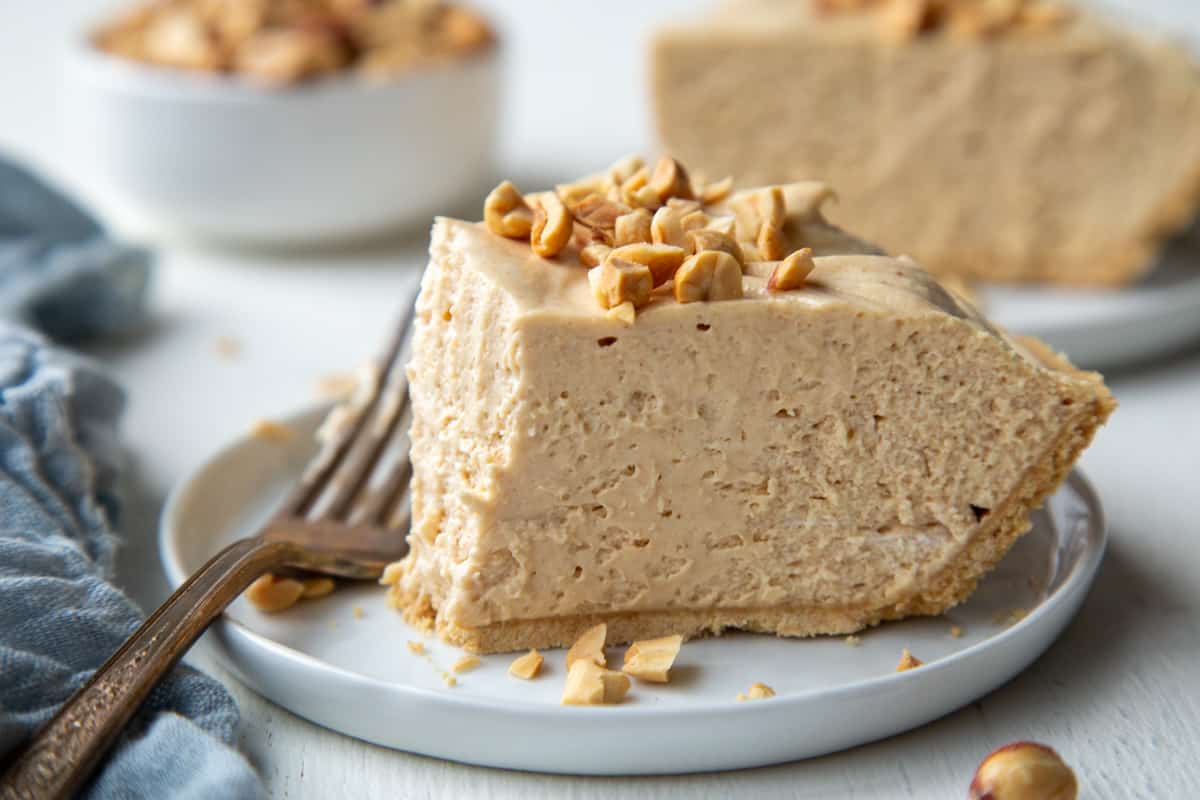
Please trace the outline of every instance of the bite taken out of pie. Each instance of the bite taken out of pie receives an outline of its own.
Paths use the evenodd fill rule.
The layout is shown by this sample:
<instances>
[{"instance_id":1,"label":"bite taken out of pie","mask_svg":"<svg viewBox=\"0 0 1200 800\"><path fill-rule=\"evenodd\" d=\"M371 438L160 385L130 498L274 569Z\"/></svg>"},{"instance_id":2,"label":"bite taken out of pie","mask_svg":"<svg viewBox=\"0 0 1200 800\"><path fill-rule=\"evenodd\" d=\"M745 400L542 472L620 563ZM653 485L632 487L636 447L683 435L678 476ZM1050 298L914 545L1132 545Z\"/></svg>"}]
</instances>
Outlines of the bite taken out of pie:
<instances>
[{"instance_id":1,"label":"bite taken out of pie","mask_svg":"<svg viewBox=\"0 0 1200 800\"><path fill-rule=\"evenodd\" d=\"M729 194L729 183L694 185L681 165L665 157L651 170L635 159L551 192L524 195L505 182L488 197L484 224L438 218L419 300L411 364L412 522L409 555L386 571L390 600L412 621L471 651L484 653L570 645L585 628L605 621L610 644L674 634L690 637L737 629L791 636L849 633L885 620L940 613L964 600L1030 524L1030 514L1058 485L1115 405L1098 374L1080 372L1036 341L1010 338L909 259L892 257L826 223L820 211L829 187L808 182Z\"/></svg>"}]
</instances>

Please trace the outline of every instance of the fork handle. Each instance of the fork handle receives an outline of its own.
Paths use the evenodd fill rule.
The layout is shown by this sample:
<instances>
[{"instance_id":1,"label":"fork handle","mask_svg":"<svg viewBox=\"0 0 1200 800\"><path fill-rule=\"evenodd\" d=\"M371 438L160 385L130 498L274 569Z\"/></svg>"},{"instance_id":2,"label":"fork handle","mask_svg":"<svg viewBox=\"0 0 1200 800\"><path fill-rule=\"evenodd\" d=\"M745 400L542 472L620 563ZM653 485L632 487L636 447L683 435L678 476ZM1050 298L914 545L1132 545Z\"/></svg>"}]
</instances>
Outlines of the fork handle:
<instances>
[{"instance_id":1,"label":"fork handle","mask_svg":"<svg viewBox=\"0 0 1200 800\"><path fill-rule=\"evenodd\" d=\"M151 691L209 625L254 579L288 561L294 554L294 545L255 537L237 541L220 552L185 582L119 649L37 734L0 780L0 798L6 800L73 797Z\"/></svg>"}]
</instances>

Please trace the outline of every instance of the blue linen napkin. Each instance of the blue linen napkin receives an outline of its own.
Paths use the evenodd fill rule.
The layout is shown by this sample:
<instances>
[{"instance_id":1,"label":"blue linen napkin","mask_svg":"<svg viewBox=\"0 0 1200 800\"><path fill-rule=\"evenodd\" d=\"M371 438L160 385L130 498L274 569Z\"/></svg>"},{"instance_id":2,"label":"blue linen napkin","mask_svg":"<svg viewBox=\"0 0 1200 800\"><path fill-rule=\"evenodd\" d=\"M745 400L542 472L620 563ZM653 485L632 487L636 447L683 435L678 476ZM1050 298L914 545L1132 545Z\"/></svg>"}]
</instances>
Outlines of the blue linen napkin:
<instances>
[{"instance_id":1,"label":"blue linen napkin","mask_svg":"<svg viewBox=\"0 0 1200 800\"><path fill-rule=\"evenodd\" d=\"M53 346L37 334L12 322L0 322L0 761L18 749L142 622L141 610L108 581L116 542L111 527L119 510L115 486L121 455L116 428L125 403L122 391L94 365ZM151 258L147 251L111 242L90 216L23 170L0 158L0 314L37 326L56 338L73 341L124 330L140 321ZM233 749L238 721L237 706L221 684L192 669L179 666L153 693L84 793L87 798L194 798L198 800L259 797L263 791L249 763Z\"/></svg>"}]
</instances>

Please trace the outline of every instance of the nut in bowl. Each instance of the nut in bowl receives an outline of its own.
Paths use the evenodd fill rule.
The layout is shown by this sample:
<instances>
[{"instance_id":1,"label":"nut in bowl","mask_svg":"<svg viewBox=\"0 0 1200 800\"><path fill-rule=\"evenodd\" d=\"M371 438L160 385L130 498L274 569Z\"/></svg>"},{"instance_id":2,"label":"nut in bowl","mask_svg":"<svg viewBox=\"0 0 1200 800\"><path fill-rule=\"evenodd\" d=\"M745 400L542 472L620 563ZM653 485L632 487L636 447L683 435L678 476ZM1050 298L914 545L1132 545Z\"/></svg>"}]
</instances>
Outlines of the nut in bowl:
<instances>
[{"instance_id":1,"label":"nut in bowl","mask_svg":"<svg viewBox=\"0 0 1200 800\"><path fill-rule=\"evenodd\" d=\"M105 209L137 227L254 244L283 245L362 238L417 224L479 193L491 178L500 86L498 48L486 27L480 27L467 47L462 10L430 2L419 7L457 21L455 39L421 21L411 4L394 1L378 4L333 3L379 17L348 17L335 29L327 18L292 21L279 17L285 3L255 2L266 11L246 23L260 29L236 47L214 32L231 19L212 9L239 5L177 1L150 6L74 39L69 50L64 124L76 172ZM154 18L164 7L173 13L164 20Z\"/></svg>"}]
</instances>

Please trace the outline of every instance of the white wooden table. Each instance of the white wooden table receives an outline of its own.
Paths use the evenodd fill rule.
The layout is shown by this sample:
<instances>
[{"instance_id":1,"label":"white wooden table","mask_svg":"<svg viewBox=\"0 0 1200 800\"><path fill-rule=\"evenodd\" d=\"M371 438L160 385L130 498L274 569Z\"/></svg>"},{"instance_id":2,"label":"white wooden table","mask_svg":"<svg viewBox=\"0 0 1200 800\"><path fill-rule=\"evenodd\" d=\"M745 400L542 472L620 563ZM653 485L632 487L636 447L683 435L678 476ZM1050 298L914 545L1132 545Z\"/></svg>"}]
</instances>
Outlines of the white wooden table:
<instances>
[{"instance_id":1,"label":"white wooden table","mask_svg":"<svg viewBox=\"0 0 1200 800\"><path fill-rule=\"evenodd\" d=\"M844 753L795 764L732 773L637 779L567 778L489 770L388 751L318 728L249 692L197 651L192 661L219 674L237 697L243 712L242 744L274 797L659 797L915 798L962 797L976 762L994 746L1020 737L1041 740L1056 746L1081 775L1088 797L1165 798L1193 796L1200 783L1200 387L1200 343L1188 352L1108 377L1122 406L1082 462L1108 507L1112 544L1094 589L1078 618L1048 653L1016 680L980 701L920 730ZM125 436L133 460L119 579L139 601L152 606L166 595L155 547L157 513L167 489L215 447L240 432L256 417L281 414L308 401L318 377L350 367L370 355L398 312L401 299L423 262L423 232L372 250L284 257L206 250L180 243L167 246L153 295L154 325L145 335L97 351L130 390ZM505 174L562 179L630 151L649 149L650 136L641 100L642 32L655 20L687 12L689 1L608 0L601 12L587 3L492 1L509 43L511 91L502 149ZM0 27L0 143L70 185L70 172L59 158L54 107L57 39L111 2L63 0L6 8ZM1123 0L1121 5L1200 37L1200 6L1191 2ZM232 359L217 353L220 336L241 342L241 353ZM588 73L589 63L608 77L601 83ZM547 95L559 98L556 107L538 101Z\"/></svg>"}]
</instances>

